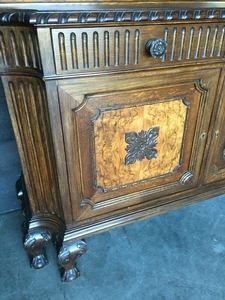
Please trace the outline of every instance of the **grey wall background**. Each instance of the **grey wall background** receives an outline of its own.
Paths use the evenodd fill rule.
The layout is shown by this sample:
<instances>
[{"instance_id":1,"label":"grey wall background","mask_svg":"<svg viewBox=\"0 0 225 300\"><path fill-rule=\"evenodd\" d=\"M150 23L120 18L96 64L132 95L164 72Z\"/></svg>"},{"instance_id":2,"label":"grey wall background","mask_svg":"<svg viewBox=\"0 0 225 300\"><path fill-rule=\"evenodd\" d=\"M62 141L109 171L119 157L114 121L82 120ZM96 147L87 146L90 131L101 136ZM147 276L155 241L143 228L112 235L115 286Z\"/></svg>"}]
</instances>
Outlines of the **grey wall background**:
<instances>
[{"instance_id":1,"label":"grey wall background","mask_svg":"<svg viewBox=\"0 0 225 300\"><path fill-rule=\"evenodd\" d=\"M21 171L21 167L18 153L14 135L10 118L5 97L3 87L0 79L0 214L6 212L11 211L17 209L21 207L21 203L16 196L15 183L19 178Z\"/></svg>"}]
</instances>

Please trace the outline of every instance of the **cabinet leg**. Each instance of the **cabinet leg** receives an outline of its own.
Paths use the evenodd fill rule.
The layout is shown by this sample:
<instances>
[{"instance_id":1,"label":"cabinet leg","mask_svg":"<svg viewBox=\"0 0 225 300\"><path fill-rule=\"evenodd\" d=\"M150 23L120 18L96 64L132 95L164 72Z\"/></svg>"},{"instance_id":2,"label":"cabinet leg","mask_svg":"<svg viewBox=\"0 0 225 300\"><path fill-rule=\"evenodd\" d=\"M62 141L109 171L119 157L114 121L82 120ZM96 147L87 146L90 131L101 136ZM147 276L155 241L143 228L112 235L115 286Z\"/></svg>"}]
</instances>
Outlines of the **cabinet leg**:
<instances>
[{"instance_id":1,"label":"cabinet leg","mask_svg":"<svg viewBox=\"0 0 225 300\"><path fill-rule=\"evenodd\" d=\"M41 230L40 228L40 230L28 233L25 238L24 243L24 247L27 252L30 259L30 265L32 268L39 269L45 266L48 262L47 258L46 257L44 248L45 244L46 244L51 241L51 234L49 230Z\"/></svg>"},{"instance_id":2,"label":"cabinet leg","mask_svg":"<svg viewBox=\"0 0 225 300\"><path fill-rule=\"evenodd\" d=\"M62 282L69 282L74 280L80 276L80 274L78 270L75 265L76 259L87 252L87 246L85 242L81 240L80 240L73 243L64 245L61 248L58 257L58 261L60 269L62 280Z\"/></svg>"}]
</instances>

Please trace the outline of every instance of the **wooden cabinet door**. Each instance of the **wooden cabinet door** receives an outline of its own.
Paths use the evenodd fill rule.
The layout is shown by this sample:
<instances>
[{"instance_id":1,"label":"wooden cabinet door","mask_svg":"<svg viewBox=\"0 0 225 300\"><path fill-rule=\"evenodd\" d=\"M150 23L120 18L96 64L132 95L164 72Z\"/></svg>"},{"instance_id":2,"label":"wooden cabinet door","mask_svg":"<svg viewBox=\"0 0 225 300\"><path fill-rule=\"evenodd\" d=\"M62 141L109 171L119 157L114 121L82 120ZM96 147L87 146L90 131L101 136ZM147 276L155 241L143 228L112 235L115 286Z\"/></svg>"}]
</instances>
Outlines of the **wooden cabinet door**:
<instances>
[{"instance_id":1,"label":"wooden cabinet door","mask_svg":"<svg viewBox=\"0 0 225 300\"><path fill-rule=\"evenodd\" d=\"M219 75L219 69L201 70L192 68L174 69L154 72L144 71L115 74L105 74L58 81L58 89L66 154L66 162L68 171L71 200L70 204L74 220L81 220L127 207L131 207L167 194L177 192L197 185L201 163Z\"/></svg>"},{"instance_id":2,"label":"wooden cabinet door","mask_svg":"<svg viewBox=\"0 0 225 300\"><path fill-rule=\"evenodd\" d=\"M209 183L224 179L225 179L225 133L224 129L225 119L225 73L223 70L219 85L218 94L217 98L218 102L215 108L216 112L212 119L212 127L211 136L208 141L208 152L205 159L206 165L203 172L204 176L203 183Z\"/></svg>"}]
</instances>

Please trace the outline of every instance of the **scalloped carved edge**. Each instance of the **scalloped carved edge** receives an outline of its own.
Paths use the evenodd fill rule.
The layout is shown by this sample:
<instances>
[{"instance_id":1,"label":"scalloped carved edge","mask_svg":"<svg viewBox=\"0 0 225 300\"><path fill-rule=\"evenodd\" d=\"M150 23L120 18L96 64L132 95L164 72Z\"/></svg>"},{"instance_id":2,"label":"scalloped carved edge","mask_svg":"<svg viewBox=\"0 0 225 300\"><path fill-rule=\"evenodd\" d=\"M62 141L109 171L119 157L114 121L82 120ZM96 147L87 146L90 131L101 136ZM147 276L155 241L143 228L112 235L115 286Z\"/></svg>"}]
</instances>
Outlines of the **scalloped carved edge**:
<instances>
[{"instance_id":1,"label":"scalloped carved edge","mask_svg":"<svg viewBox=\"0 0 225 300\"><path fill-rule=\"evenodd\" d=\"M120 22L166 21L183 20L193 20L216 19L225 19L225 9L190 9L186 10L182 9L157 9L145 9L147 10L117 11L93 11L89 12L87 11L47 12L40 12L32 10L24 11L8 11L0 13L0 23L20 23L41 24L61 24L84 23L97 23Z\"/></svg>"}]
</instances>

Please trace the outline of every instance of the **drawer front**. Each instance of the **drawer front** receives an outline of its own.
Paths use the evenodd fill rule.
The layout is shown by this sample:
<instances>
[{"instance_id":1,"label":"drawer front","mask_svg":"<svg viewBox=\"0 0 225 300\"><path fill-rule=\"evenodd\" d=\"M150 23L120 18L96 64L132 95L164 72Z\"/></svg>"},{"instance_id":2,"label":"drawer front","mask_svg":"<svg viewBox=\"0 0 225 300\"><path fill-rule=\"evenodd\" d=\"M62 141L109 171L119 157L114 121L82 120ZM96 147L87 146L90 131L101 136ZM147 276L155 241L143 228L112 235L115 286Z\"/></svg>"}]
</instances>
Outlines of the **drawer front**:
<instances>
[{"instance_id":1,"label":"drawer front","mask_svg":"<svg viewBox=\"0 0 225 300\"><path fill-rule=\"evenodd\" d=\"M56 74L80 73L87 72L94 72L123 69L135 69L140 68L190 63L201 61L217 60L222 60L224 56L224 42L225 26L220 23L209 23L196 25L190 24L180 25L136 26L85 28L52 29L52 37L56 70ZM166 43L166 53L159 58L153 58L146 50L146 43L150 40L157 40L162 38Z\"/></svg>"}]
</instances>

